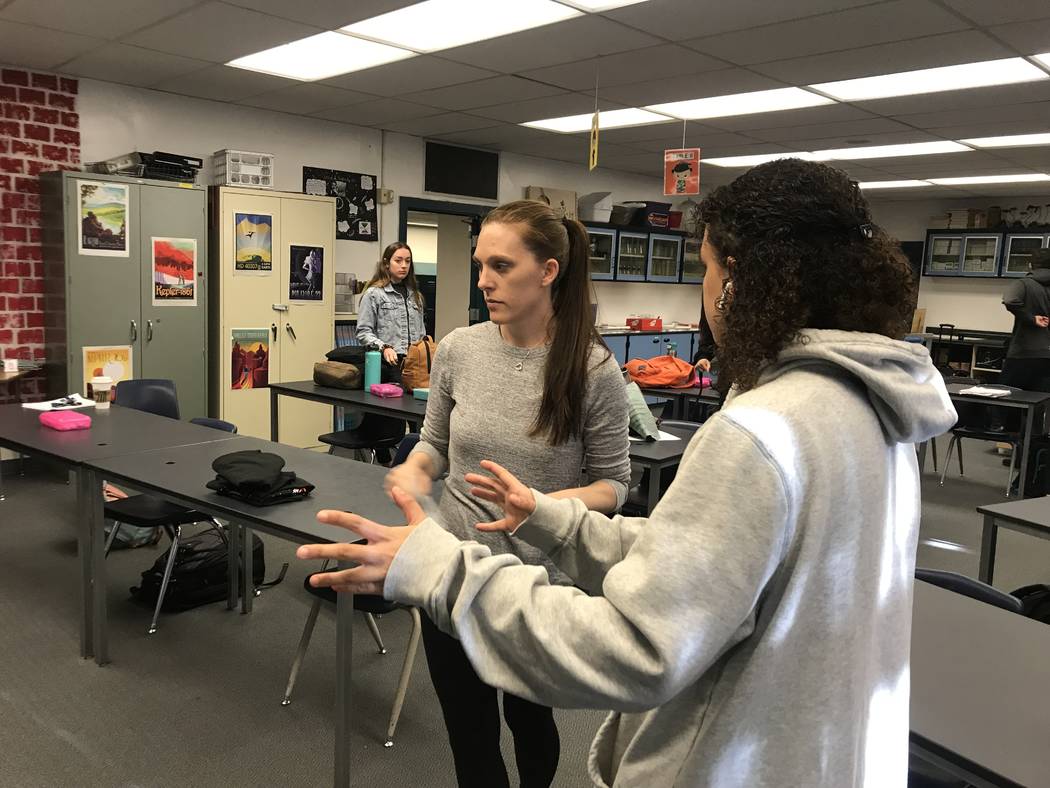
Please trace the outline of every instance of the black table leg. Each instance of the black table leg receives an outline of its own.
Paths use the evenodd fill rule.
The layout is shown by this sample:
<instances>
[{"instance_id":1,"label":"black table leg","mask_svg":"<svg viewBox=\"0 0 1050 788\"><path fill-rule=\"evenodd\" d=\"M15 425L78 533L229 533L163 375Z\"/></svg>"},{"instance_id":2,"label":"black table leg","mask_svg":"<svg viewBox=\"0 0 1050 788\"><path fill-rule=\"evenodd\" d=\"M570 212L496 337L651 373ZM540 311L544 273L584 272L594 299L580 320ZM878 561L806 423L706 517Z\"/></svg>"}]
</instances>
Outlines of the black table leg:
<instances>
[{"instance_id":1,"label":"black table leg","mask_svg":"<svg viewBox=\"0 0 1050 788\"><path fill-rule=\"evenodd\" d=\"M997 536L997 526L993 515L984 515L981 550L980 554L978 579L988 584L992 584L993 578Z\"/></svg>"},{"instance_id":2,"label":"black table leg","mask_svg":"<svg viewBox=\"0 0 1050 788\"><path fill-rule=\"evenodd\" d=\"M352 717L351 686L353 598L352 593L340 592L337 596L336 631L336 687L335 764L334 785L338 788L349 788L351 781L351 758L350 737ZM341 561L337 567L341 570L350 567Z\"/></svg>"},{"instance_id":3,"label":"black table leg","mask_svg":"<svg viewBox=\"0 0 1050 788\"><path fill-rule=\"evenodd\" d=\"M278 442L279 429L278 424L278 392L274 389L270 387L270 440L273 442Z\"/></svg>"}]
</instances>

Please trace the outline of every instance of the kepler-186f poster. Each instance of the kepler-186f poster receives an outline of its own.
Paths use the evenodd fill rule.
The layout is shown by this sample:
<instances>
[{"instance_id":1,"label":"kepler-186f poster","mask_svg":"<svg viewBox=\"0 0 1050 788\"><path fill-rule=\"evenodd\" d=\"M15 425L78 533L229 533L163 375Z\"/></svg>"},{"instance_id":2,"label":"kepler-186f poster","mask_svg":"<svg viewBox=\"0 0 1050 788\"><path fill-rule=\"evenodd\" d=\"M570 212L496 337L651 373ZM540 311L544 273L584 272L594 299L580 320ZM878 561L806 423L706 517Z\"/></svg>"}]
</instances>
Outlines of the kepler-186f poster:
<instances>
[{"instance_id":1,"label":"kepler-186f poster","mask_svg":"<svg viewBox=\"0 0 1050 788\"><path fill-rule=\"evenodd\" d=\"M195 238L181 238L151 237L153 288L152 304L156 306L195 306L197 302L196 294L197 242Z\"/></svg>"}]
</instances>

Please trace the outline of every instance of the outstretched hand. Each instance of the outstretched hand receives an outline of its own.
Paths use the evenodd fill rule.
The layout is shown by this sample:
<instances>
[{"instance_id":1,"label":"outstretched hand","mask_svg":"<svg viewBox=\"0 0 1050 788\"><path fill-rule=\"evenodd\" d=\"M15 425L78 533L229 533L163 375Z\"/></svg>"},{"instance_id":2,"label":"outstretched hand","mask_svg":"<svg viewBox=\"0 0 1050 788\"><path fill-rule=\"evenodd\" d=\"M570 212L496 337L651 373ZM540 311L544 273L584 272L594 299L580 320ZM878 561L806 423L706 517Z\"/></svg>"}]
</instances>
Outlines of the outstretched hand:
<instances>
[{"instance_id":1,"label":"outstretched hand","mask_svg":"<svg viewBox=\"0 0 1050 788\"><path fill-rule=\"evenodd\" d=\"M524 520L534 512L536 505L535 498L531 490L506 469L494 462L487 460L481 462L481 468L493 475L487 476L473 473L465 475L465 481L472 486L470 491L472 495L500 506L504 511L504 517L498 520L486 523L477 523L476 528L481 531L513 533Z\"/></svg>"},{"instance_id":2,"label":"outstretched hand","mask_svg":"<svg viewBox=\"0 0 1050 788\"><path fill-rule=\"evenodd\" d=\"M391 497L405 515L407 524L403 526L384 526L354 514L333 510L320 510L317 515L318 521L355 532L366 540L367 544L338 543L304 545L298 548L296 555L301 559L327 559L358 563L356 567L339 571L319 573L311 576L312 587L329 587L338 592L382 595L388 571L401 546L426 516L417 501L402 489L396 487L391 490Z\"/></svg>"}]
</instances>

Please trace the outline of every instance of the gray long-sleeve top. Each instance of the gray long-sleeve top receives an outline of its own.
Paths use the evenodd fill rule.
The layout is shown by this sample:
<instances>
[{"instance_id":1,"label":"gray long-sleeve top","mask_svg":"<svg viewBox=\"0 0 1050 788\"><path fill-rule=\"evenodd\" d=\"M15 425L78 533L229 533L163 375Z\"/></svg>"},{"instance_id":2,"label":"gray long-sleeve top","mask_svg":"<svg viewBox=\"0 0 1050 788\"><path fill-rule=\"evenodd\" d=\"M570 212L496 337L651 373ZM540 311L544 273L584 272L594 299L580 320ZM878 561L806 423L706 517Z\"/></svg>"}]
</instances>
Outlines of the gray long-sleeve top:
<instances>
[{"instance_id":1,"label":"gray long-sleeve top","mask_svg":"<svg viewBox=\"0 0 1050 788\"><path fill-rule=\"evenodd\" d=\"M463 475L470 472L483 473L479 463L485 459L496 461L531 486L548 493L604 480L616 492L618 508L625 501L630 475L626 387L616 362L602 347L593 347L584 402L583 435L554 447L542 436L528 436L542 399L544 369L549 348L521 349L504 342L495 323L488 322L453 331L440 342L432 367L427 409L420 441L413 451L427 453L439 474L447 471L449 475L440 502L441 523L458 538L480 540L495 553L512 553L527 563L546 565L556 582L569 582L541 551L501 533L480 534L473 526L503 517L499 507L471 496Z\"/></svg>"}]
</instances>

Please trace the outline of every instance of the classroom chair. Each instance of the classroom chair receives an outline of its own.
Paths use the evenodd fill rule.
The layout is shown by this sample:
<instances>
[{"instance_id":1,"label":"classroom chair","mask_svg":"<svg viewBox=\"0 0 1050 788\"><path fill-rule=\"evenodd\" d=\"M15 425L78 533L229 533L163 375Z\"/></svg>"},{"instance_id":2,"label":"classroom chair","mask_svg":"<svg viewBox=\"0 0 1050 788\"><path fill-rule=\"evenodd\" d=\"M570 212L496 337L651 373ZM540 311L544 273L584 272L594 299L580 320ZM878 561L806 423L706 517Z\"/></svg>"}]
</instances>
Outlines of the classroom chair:
<instances>
[{"instance_id":1,"label":"classroom chair","mask_svg":"<svg viewBox=\"0 0 1050 788\"><path fill-rule=\"evenodd\" d=\"M223 525L212 516L145 494L140 494L106 503L103 516L113 523L105 545L105 553L107 557L122 525L164 529L171 541L168 558L153 616L147 634L154 635L182 536L182 526L197 523L207 523L214 528L222 529ZM174 419L179 419L178 400L174 381L161 379L141 379L120 382L116 387L115 404ZM201 417L190 420L192 423L236 433L236 426L226 421Z\"/></svg>"},{"instance_id":2,"label":"classroom chair","mask_svg":"<svg viewBox=\"0 0 1050 788\"><path fill-rule=\"evenodd\" d=\"M968 597L1022 615L1022 603L1020 599L983 582L957 573L939 570L916 568L915 573L915 578Z\"/></svg>"},{"instance_id":3,"label":"classroom chair","mask_svg":"<svg viewBox=\"0 0 1050 788\"><path fill-rule=\"evenodd\" d=\"M1006 487L1006 498L1010 497L1015 468L1022 448L1022 433L1017 430L1001 430L989 428L986 421L987 409L994 406L994 400L990 400L988 405L973 403L958 403L956 407L959 414L959 422L951 430L951 437L941 471L940 486L944 484L953 450L957 447L960 477L964 475L962 444L963 438L999 443L1009 443L1012 449ZM1014 387L997 385L994 387L1016 393L1021 390Z\"/></svg>"},{"instance_id":4,"label":"classroom chair","mask_svg":"<svg viewBox=\"0 0 1050 788\"><path fill-rule=\"evenodd\" d=\"M328 445L330 454L337 448L352 450L356 459L365 453L370 455L369 464L376 464L378 451L388 452L398 446L406 434L406 422L395 418L366 413L361 423L357 428L337 431L318 436L320 442Z\"/></svg>"},{"instance_id":5,"label":"classroom chair","mask_svg":"<svg viewBox=\"0 0 1050 788\"><path fill-rule=\"evenodd\" d=\"M353 599L354 609L363 613L370 632L382 656L388 653L380 634L376 618L398 610L406 610L412 618L412 629L402 665L400 676L388 725L385 747L392 747L394 736L408 688L421 634L421 621L419 609L386 600L381 596L376 595L354 594ZM323 602L336 603L337 593L329 588L315 588L309 584L313 573L304 579L304 589L315 598L310 609L291 669L281 706L288 706L291 702L291 696ZM401 464L419 438L419 434L409 433L399 444L394 464ZM325 572L329 564L327 559L317 574Z\"/></svg>"}]
</instances>

